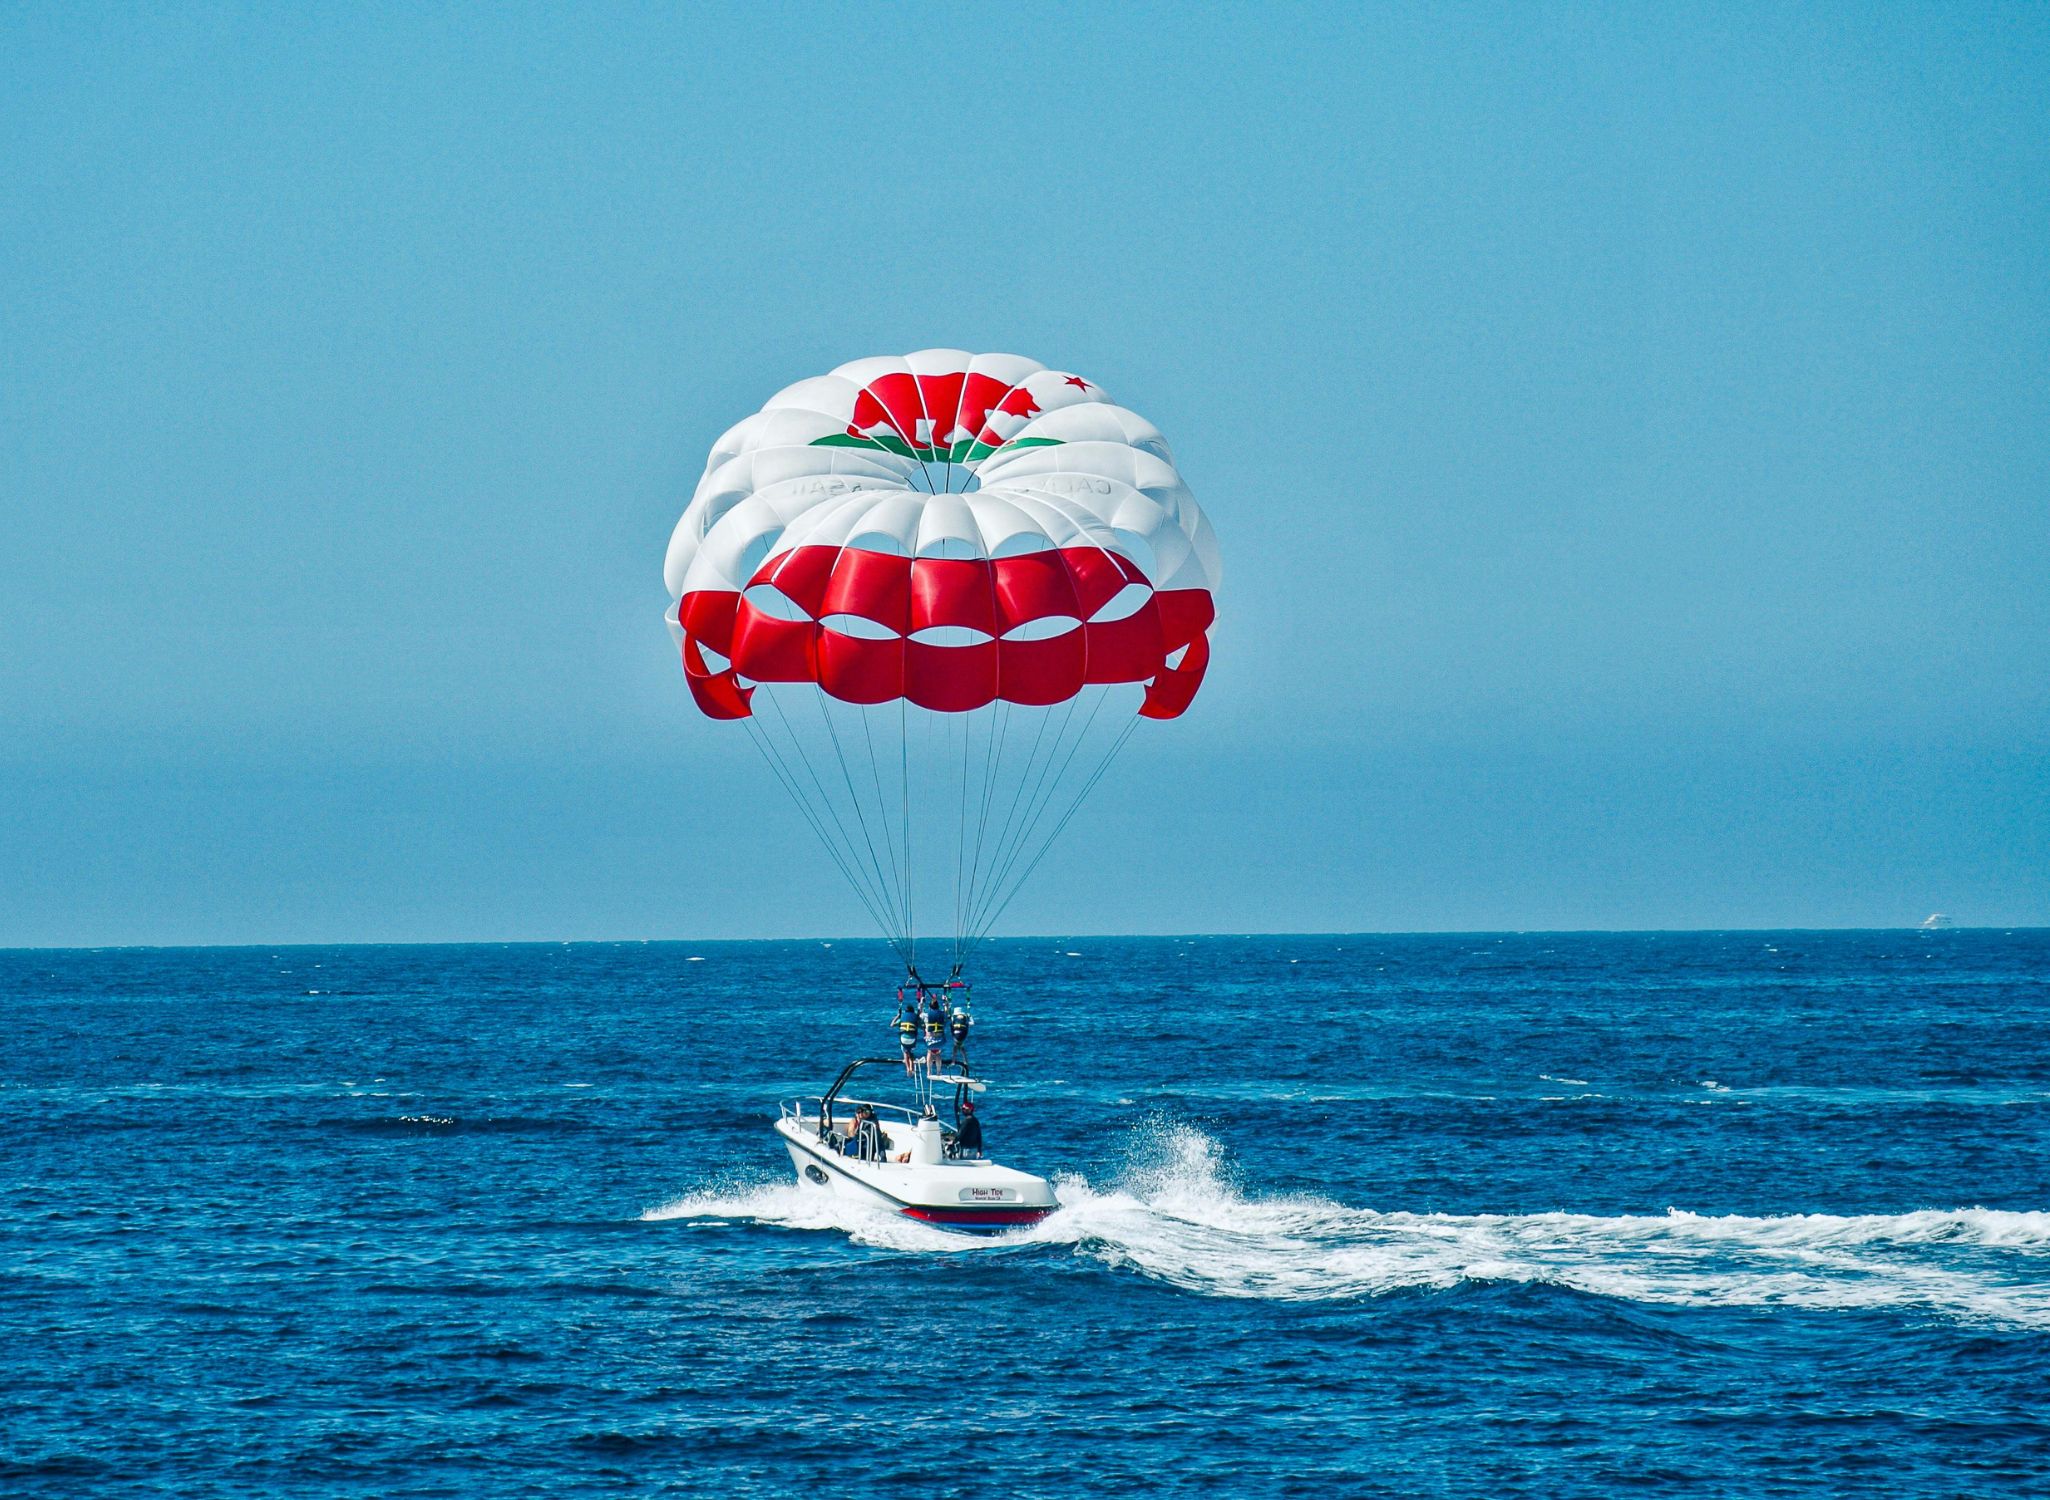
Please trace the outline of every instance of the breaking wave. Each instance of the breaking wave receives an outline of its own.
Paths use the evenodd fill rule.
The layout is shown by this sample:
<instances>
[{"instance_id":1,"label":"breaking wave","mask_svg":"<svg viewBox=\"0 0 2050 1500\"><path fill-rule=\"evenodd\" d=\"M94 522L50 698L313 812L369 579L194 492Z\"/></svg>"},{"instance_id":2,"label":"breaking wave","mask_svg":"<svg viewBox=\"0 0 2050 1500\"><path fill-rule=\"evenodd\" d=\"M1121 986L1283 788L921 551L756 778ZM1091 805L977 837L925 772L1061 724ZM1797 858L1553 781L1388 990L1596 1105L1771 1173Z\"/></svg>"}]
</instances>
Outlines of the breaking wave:
<instances>
[{"instance_id":1,"label":"breaking wave","mask_svg":"<svg viewBox=\"0 0 2050 1500\"><path fill-rule=\"evenodd\" d=\"M1056 1182L1063 1208L1040 1226L984 1241L953 1235L791 1183L736 1187L689 1195L645 1212L643 1220L743 1221L792 1229L843 1232L859 1243L892 1250L967 1253L1052 1245L1199 1295L1291 1301L1330 1301L1480 1283L1542 1283L1633 1302L1682 1306L1892 1309L2050 1331L2050 1213L1963 1209L1884 1215L1709 1216L1674 1209L1660 1215L1426 1214L1355 1209L1318 1197L1247 1195L1214 1140L1186 1124L1144 1129L1126 1168L1104 1187L1070 1175Z\"/></svg>"}]
</instances>

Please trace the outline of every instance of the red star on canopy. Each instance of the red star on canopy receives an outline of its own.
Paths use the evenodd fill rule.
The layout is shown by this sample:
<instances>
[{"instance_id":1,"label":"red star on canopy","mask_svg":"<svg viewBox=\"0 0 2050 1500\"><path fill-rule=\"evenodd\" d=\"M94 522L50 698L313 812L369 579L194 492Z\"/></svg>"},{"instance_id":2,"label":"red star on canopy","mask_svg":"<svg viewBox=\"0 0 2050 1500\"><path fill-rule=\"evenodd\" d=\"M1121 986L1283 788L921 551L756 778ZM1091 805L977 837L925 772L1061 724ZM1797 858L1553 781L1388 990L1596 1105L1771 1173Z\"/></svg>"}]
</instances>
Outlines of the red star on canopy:
<instances>
[{"instance_id":1,"label":"red star on canopy","mask_svg":"<svg viewBox=\"0 0 2050 1500\"><path fill-rule=\"evenodd\" d=\"M1085 390L1090 388L1089 383L1077 376L1070 376L1065 379L1064 384Z\"/></svg>"}]
</instances>

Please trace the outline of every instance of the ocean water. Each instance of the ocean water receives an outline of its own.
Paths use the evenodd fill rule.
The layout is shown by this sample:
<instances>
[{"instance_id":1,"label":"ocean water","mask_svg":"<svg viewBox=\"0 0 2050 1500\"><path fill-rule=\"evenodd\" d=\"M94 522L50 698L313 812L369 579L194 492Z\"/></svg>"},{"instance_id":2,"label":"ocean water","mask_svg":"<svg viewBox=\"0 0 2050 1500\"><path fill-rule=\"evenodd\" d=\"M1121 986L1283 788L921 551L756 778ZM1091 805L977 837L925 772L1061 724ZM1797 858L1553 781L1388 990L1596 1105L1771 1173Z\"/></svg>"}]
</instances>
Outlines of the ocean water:
<instances>
[{"instance_id":1,"label":"ocean water","mask_svg":"<svg viewBox=\"0 0 2050 1500\"><path fill-rule=\"evenodd\" d=\"M847 1056L888 1050L893 973L873 942L131 950L0 953L0 1472L7 1496L1066 1495L2002 1495L2050 1493L2050 932L1016 939L978 956L976 1041L993 1155L1056 1177L1065 1209L1037 1229L975 1242L801 1192L768 1127L778 1098L818 1090Z\"/></svg>"}]
</instances>

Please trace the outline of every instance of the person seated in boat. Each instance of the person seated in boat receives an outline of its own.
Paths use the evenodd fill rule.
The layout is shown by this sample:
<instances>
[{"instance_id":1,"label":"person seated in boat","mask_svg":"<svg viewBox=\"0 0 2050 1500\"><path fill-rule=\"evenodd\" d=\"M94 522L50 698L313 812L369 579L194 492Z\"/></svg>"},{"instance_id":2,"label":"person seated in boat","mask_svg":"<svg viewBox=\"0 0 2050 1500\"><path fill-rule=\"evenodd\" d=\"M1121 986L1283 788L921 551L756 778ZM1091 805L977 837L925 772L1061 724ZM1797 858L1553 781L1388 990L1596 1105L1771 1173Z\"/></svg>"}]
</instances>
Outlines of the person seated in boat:
<instances>
[{"instance_id":1,"label":"person seated in boat","mask_svg":"<svg viewBox=\"0 0 2050 1500\"><path fill-rule=\"evenodd\" d=\"M857 1106L848 1130L848 1140L843 1153L868 1161L883 1161L888 1159L888 1141L871 1105L864 1103Z\"/></svg>"},{"instance_id":2,"label":"person seated in boat","mask_svg":"<svg viewBox=\"0 0 2050 1500\"><path fill-rule=\"evenodd\" d=\"M952 1140L952 1155L957 1158L978 1159L983 1155L983 1133L973 1100L963 1100L959 1107L959 1121Z\"/></svg>"}]
</instances>

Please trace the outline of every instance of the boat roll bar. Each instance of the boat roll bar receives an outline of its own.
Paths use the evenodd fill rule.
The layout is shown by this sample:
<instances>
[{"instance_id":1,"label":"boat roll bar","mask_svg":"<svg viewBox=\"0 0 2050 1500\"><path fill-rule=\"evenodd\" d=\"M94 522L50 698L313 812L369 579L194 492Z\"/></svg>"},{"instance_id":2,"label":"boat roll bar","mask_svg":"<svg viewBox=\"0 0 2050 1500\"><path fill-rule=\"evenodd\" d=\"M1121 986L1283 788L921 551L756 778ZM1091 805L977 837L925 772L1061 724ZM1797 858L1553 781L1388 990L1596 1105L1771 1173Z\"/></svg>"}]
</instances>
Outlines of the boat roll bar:
<instances>
[{"instance_id":1,"label":"boat roll bar","mask_svg":"<svg viewBox=\"0 0 2050 1500\"><path fill-rule=\"evenodd\" d=\"M901 1066L901 1059L869 1057L856 1059L844 1067L820 1100L820 1117L822 1122L830 1113L833 1101L860 1067L870 1064Z\"/></svg>"}]
</instances>

